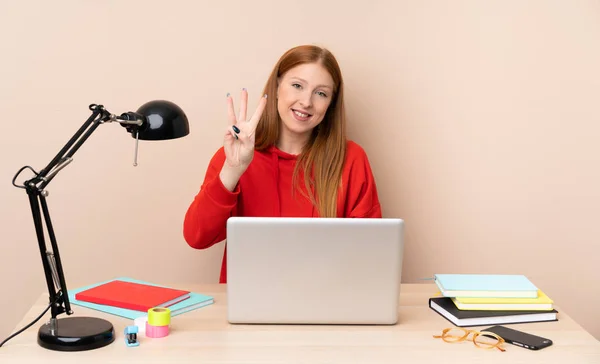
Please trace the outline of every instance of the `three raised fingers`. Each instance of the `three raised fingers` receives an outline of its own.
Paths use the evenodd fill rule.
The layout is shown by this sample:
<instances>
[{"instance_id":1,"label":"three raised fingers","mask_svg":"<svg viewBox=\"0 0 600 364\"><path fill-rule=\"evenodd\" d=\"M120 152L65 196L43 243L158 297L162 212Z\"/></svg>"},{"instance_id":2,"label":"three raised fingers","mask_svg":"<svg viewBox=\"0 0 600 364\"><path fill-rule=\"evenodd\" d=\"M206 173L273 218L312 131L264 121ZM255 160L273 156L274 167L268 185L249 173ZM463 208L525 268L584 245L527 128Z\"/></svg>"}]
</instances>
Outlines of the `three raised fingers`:
<instances>
[{"instance_id":1,"label":"three raised fingers","mask_svg":"<svg viewBox=\"0 0 600 364\"><path fill-rule=\"evenodd\" d=\"M232 97L227 93L228 117L230 125L230 129L233 130L232 135L237 139L241 129L237 126L238 122L242 122L246 121L247 113L247 108L248 94L246 89L242 89L242 96L240 106L240 110L238 118L236 118ZM266 106L267 95L264 95L261 99L251 119L247 120L249 128L248 133L252 135L258 124Z\"/></svg>"}]
</instances>

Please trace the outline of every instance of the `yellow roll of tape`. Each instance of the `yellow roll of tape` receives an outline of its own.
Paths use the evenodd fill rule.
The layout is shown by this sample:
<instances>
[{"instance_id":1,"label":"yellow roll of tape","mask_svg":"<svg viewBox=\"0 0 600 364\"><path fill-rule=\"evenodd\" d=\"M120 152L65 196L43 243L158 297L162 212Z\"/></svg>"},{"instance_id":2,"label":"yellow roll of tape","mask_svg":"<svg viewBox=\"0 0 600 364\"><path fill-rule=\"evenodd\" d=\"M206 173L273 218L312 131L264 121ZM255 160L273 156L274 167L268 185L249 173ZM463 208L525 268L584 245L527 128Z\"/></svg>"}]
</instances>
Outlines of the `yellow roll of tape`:
<instances>
[{"instance_id":1,"label":"yellow roll of tape","mask_svg":"<svg viewBox=\"0 0 600 364\"><path fill-rule=\"evenodd\" d=\"M171 318L170 314L171 312L169 308L156 307L148 310L148 324L152 326L166 326L170 324L170 318Z\"/></svg>"}]
</instances>

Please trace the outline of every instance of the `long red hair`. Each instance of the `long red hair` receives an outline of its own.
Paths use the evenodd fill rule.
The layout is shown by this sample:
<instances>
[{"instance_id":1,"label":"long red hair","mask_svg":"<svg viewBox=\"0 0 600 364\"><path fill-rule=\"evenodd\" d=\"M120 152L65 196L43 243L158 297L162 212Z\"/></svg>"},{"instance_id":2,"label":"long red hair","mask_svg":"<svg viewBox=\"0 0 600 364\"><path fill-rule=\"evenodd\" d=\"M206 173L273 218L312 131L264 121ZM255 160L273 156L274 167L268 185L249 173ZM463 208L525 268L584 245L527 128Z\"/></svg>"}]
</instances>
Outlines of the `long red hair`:
<instances>
[{"instance_id":1,"label":"long red hair","mask_svg":"<svg viewBox=\"0 0 600 364\"><path fill-rule=\"evenodd\" d=\"M332 53L326 49L312 45L303 45L291 49L282 55L272 71L264 88L264 94L268 95L267 104L257 127L256 132L255 149L263 150L277 143L279 137L281 122L277 107L277 97L278 79L291 69L299 65L307 63L320 63L330 74L334 82L334 88L331 102L322 122L314 128L309 140L298 158L294 172L295 183L301 170L303 173L307 196L316 208L321 217L337 217L337 199L341 184L342 173L346 152L346 126L343 91L343 80L339 65Z\"/></svg>"}]
</instances>

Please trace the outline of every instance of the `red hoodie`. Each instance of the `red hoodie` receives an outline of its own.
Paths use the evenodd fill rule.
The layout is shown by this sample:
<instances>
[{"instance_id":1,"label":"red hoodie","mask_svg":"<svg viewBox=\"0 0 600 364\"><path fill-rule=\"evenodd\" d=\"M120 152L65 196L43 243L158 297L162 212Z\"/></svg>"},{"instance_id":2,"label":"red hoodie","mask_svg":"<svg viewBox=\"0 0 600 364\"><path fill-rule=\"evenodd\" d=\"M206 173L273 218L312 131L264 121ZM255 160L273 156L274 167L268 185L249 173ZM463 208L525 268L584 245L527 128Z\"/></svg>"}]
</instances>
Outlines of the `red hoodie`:
<instances>
[{"instance_id":1,"label":"red hoodie","mask_svg":"<svg viewBox=\"0 0 600 364\"><path fill-rule=\"evenodd\" d=\"M240 179L234 191L227 190L221 182L219 175L225 160L225 156L223 146L216 152L210 162L201 188L186 212L183 227L184 238L191 247L198 249L206 249L217 243L226 239L226 221L231 216L284 217L319 217L318 211L304 195L297 191L292 195L292 178L297 156L286 153L273 146L264 151L256 151L252 161ZM338 194L337 216L349 218L381 218L382 214L375 182L367 156L362 148L356 142L348 141L346 160L342 175L342 191ZM220 275L220 283L226 283L226 247ZM305 191L302 173L298 183Z\"/></svg>"}]
</instances>

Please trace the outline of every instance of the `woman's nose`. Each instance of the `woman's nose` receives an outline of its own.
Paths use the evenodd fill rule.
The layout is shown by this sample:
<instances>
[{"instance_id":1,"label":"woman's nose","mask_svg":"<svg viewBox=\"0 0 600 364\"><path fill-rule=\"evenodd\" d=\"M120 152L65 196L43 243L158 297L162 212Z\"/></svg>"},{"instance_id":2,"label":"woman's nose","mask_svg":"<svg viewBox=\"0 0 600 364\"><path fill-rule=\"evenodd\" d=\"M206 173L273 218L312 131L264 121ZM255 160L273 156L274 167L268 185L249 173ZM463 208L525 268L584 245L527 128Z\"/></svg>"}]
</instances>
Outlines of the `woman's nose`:
<instances>
[{"instance_id":1,"label":"woman's nose","mask_svg":"<svg viewBox=\"0 0 600 364\"><path fill-rule=\"evenodd\" d=\"M300 99L300 103L303 107L307 108L310 108L312 105L312 94L309 92L303 92Z\"/></svg>"}]
</instances>

